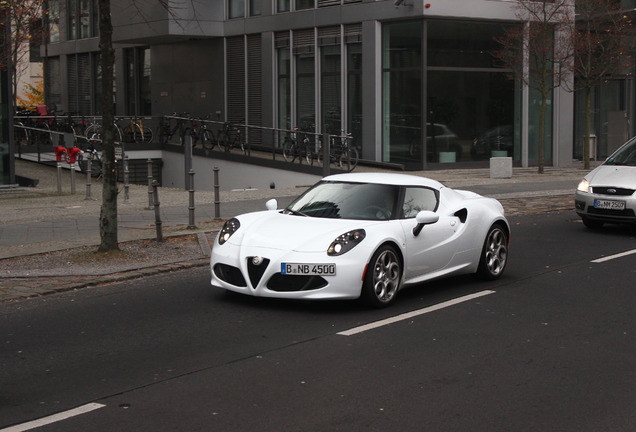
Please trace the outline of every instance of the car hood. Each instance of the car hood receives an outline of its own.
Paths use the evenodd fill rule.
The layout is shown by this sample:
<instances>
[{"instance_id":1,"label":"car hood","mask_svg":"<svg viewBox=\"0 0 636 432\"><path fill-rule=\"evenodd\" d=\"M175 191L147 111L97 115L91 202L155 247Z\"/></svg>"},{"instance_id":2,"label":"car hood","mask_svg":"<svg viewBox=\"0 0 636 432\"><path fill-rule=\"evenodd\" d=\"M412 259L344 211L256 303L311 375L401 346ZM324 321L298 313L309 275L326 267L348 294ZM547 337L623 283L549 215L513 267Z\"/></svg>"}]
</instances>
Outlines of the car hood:
<instances>
[{"instance_id":1,"label":"car hood","mask_svg":"<svg viewBox=\"0 0 636 432\"><path fill-rule=\"evenodd\" d=\"M279 211L266 211L238 216L241 226L234 236L228 242L245 247L254 247L296 251L303 252L325 252L331 243L340 235L352 230L365 228L385 222L358 220L306 217L283 213Z\"/></svg>"},{"instance_id":2,"label":"car hood","mask_svg":"<svg viewBox=\"0 0 636 432\"><path fill-rule=\"evenodd\" d=\"M636 174L636 167L630 166L601 165L587 175L587 179L592 186L603 186L624 188L631 189L636 189L636 183L633 178Z\"/></svg>"}]
</instances>

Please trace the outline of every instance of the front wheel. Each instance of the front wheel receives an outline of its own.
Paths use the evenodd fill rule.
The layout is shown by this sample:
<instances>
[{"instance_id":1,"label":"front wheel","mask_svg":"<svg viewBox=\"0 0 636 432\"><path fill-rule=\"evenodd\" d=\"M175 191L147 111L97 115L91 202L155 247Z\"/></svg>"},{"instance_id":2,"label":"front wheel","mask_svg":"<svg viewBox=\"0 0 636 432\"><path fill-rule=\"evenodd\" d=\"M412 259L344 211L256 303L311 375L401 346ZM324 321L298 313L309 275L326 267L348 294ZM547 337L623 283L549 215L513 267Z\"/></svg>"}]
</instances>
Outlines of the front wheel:
<instances>
[{"instance_id":1,"label":"front wheel","mask_svg":"<svg viewBox=\"0 0 636 432\"><path fill-rule=\"evenodd\" d=\"M386 307L392 303L398 291L402 275L402 266L395 249L388 244L379 248L372 257L367 269L363 282L361 297L365 302L374 307Z\"/></svg>"},{"instance_id":2,"label":"front wheel","mask_svg":"<svg viewBox=\"0 0 636 432\"><path fill-rule=\"evenodd\" d=\"M348 171L353 171L356 167L358 163L358 150L354 147L350 147L344 151L340 156L338 166L339 164L339 168L345 169Z\"/></svg>"},{"instance_id":3,"label":"front wheel","mask_svg":"<svg viewBox=\"0 0 636 432\"><path fill-rule=\"evenodd\" d=\"M507 263L508 247L508 235L501 225L495 223L489 230L482 249L481 256L477 272L477 276L481 279L486 280L494 280L499 278L503 272Z\"/></svg>"}]
</instances>

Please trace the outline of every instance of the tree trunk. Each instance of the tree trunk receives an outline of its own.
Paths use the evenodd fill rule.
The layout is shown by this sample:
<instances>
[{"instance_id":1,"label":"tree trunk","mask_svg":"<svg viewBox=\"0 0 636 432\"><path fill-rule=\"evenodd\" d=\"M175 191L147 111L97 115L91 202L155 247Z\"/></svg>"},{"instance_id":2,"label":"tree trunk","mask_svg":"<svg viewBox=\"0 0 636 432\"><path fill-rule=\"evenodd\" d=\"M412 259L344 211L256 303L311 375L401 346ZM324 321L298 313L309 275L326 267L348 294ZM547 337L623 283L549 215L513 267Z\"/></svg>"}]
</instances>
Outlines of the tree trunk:
<instances>
[{"instance_id":1,"label":"tree trunk","mask_svg":"<svg viewBox=\"0 0 636 432\"><path fill-rule=\"evenodd\" d=\"M102 203L100 215L100 231L101 243L98 251L118 250L117 185L117 179L115 169L114 126L113 84L114 54L112 43L112 26L110 8L110 0L99 0L99 17L100 47L102 71L102 158L103 188Z\"/></svg>"}]
</instances>

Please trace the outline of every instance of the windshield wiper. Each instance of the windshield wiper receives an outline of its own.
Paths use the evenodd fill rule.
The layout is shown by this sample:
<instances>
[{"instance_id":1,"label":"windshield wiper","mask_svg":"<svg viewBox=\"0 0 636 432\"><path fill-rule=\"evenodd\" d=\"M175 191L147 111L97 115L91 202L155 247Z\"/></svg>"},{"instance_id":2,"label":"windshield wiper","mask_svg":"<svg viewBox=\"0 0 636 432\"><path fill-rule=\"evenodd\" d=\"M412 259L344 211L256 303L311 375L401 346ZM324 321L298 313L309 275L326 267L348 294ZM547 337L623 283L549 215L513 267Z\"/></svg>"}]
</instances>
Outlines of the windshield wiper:
<instances>
[{"instance_id":1,"label":"windshield wiper","mask_svg":"<svg viewBox=\"0 0 636 432\"><path fill-rule=\"evenodd\" d=\"M286 208L285 210L290 213L294 215L299 216L308 217L308 215L296 210L294 210L290 208Z\"/></svg>"}]
</instances>

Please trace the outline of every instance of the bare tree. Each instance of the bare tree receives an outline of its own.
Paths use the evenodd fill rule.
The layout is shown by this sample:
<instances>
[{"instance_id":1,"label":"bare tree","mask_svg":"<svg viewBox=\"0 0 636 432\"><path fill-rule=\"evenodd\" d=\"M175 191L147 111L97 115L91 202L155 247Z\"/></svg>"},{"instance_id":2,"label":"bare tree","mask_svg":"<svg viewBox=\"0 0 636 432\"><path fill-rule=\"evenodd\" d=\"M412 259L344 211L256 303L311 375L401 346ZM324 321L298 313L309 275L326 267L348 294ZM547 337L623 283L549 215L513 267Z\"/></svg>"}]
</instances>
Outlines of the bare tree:
<instances>
[{"instance_id":1,"label":"bare tree","mask_svg":"<svg viewBox=\"0 0 636 432\"><path fill-rule=\"evenodd\" d=\"M114 114L113 98L114 94L113 76L115 58L112 40L113 30L111 18L110 0L98 0L99 18L100 48L102 72L102 145L103 185L102 204L100 214L100 232L101 242L98 250L102 252L119 249L118 240L117 191L117 179L115 169Z\"/></svg>"},{"instance_id":2,"label":"bare tree","mask_svg":"<svg viewBox=\"0 0 636 432\"><path fill-rule=\"evenodd\" d=\"M543 174L545 163L545 117L549 98L553 89L558 87L571 76L571 67L572 57L571 50L567 49L567 41L561 28L569 28L574 17L573 10L573 0L519 0L516 6L516 16L522 24L508 28L503 36L495 39L502 47L493 54L506 67L512 69L525 85L539 93L541 98L538 133L537 153L538 157L538 172Z\"/></svg>"},{"instance_id":3,"label":"bare tree","mask_svg":"<svg viewBox=\"0 0 636 432\"><path fill-rule=\"evenodd\" d=\"M115 114L113 101L114 93L114 70L115 58L113 46L113 27L111 19L111 0L98 0L99 18L99 33L102 74L102 148L103 184L102 203L100 213L100 236L101 240L98 251L103 252L119 249L118 238L117 179L115 167L115 143L114 118ZM142 19L145 19L143 14L144 2L151 2L155 0L131 0L130 5ZM172 17L180 1L159 0L159 3ZM186 4L190 4L193 8L195 0L182 0Z\"/></svg>"},{"instance_id":4,"label":"bare tree","mask_svg":"<svg viewBox=\"0 0 636 432\"><path fill-rule=\"evenodd\" d=\"M633 31L630 19L621 12L620 5L611 0L575 0L576 6L576 23L570 27L570 37L574 55L574 73L576 78L574 90L580 90L584 92L585 99L583 156L585 169L590 169L591 94L594 88L611 79L625 76L627 71L634 63L629 49L633 46Z\"/></svg>"}]
</instances>

